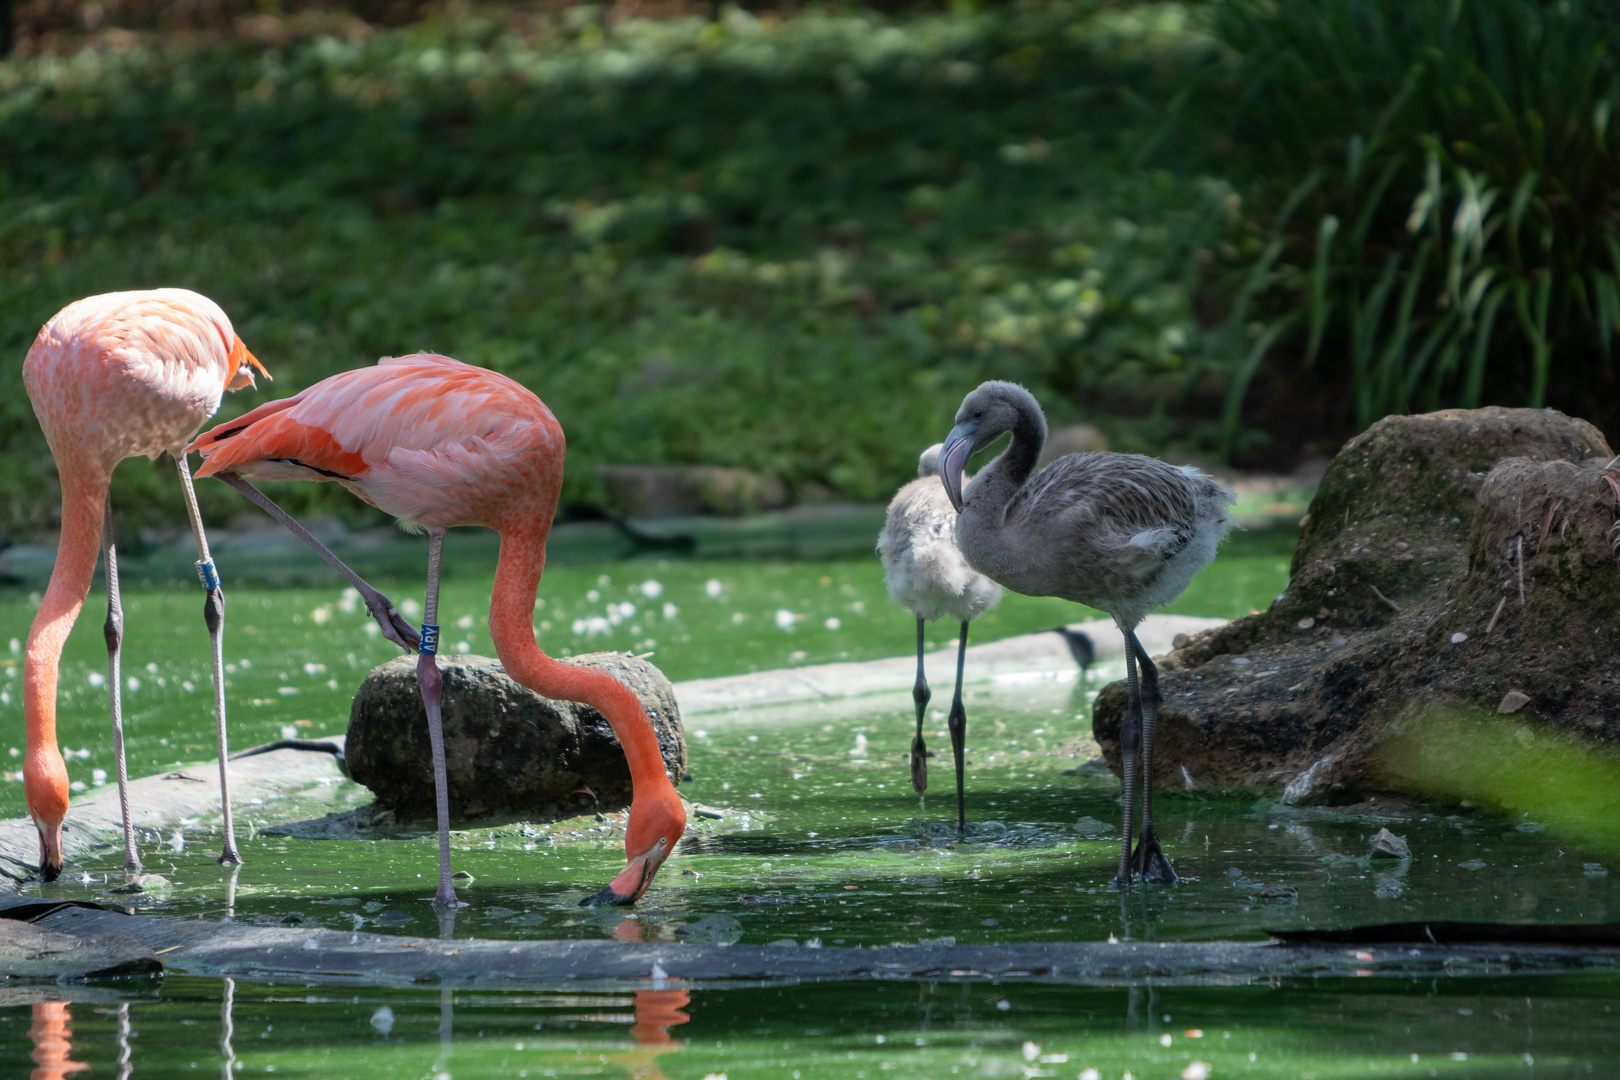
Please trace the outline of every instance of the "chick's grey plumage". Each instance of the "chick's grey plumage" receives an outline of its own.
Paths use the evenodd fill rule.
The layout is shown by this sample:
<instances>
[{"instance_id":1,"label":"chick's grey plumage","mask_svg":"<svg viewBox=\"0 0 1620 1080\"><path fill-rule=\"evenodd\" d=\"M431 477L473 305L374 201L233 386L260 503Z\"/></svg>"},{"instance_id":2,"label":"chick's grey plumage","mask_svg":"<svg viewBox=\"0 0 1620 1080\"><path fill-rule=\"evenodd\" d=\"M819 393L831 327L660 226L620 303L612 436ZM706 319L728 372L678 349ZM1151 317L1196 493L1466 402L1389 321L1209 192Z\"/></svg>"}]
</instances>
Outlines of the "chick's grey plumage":
<instances>
[{"instance_id":1,"label":"chick's grey plumage","mask_svg":"<svg viewBox=\"0 0 1620 1080\"><path fill-rule=\"evenodd\" d=\"M1192 467L1178 467L1141 455L1096 452L1060 457L1029 479L1007 504L999 530L975 528L971 514L959 518L958 546L972 545L968 559L1006 587L1022 593L1060 597L1103 610L1134 627L1150 611L1177 598L1197 572L1210 562L1226 530L1231 493Z\"/></svg>"},{"instance_id":2,"label":"chick's grey plumage","mask_svg":"<svg viewBox=\"0 0 1620 1080\"><path fill-rule=\"evenodd\" d=\"M1151 784L1154 729L1158 705L1157 672L1133 630L1150 610L1172 601L1211 559L1231 524L1227 508L1236 497L1198 470L1139 455L1097 452L1065 456L1034 473L1048 429L1035 397L1016 384L991 380L966 396L941 454L940 476L958 513L956 543L970 565L1005 587L1028 595L1061 597L1108 612L1124 634L1131 699L1121 733L1126 814L1118 882L1128 884L1134 871L1149 880L1177 880L1153 833ZM957 478L970 455L1011 430L1011 445L963 489ZM1141 846L1130 850L1138 750L1145 779Z\"/></svg>"},{"instance_id":3,"label":"chick's grey plumage","mask_svg":"<svg viewBox=\"0 0 1620 1080\"><path fill-rule=\"evenodd\" d=\"M948 721L957 773L959 829L965 829L964 782L965 713L961 693L964 655L969 623L999 602L1003 591L997 584L970 567L957 546L955 535L956 513L938 473L939 444L926 449L919 459L919 478L903 486L891 502L877 545L890 597L912 611L917 619L918 670L914 693L918 725L911 749L913 788L921 795L927 788L926 747L921 730L931 693L924 673L925 624L948 614L960 623L956 689Z\"/></svg>"},{"instance_id":4,"label":"chick's grey plumage","mask_svg":"<svg viewBox=\"0 0 1620 1080\"><path fill-rule=\"evenodd\" d=\"M970 566L958 548L955 534L957 516L938 474L939 443L919 456L919 477L902 487L888 506L886 522L877 543L888 593L894 601L910 609L918 618L931 622L947 614L961 622L971 622L1000 601L1001 587Z\"/></svg>"}]
</instances>

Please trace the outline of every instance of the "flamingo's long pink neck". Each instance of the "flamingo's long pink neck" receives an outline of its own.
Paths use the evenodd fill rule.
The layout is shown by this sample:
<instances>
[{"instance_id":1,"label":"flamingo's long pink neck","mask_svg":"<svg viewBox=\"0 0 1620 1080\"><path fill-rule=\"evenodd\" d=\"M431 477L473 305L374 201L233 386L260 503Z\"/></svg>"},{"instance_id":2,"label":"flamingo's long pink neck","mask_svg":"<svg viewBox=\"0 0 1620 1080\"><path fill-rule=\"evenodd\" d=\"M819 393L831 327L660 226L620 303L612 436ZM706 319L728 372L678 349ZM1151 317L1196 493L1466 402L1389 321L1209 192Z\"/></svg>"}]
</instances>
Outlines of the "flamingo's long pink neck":
<instances>
[{"instance_id":1,"label":"flamingo's long pink neck","mask_svg":"<svg viewBox=\"0 0 1620 1080\"><path fill-rule=\"evenodd\" d=\"M637 798L666 788L673 797L673 786L667 774L653 725L636 695L617 679L599 670L564 664L546 655L538 646L532 625L535 599L544 564L544 534L535 537L536 529L501 529L501 544L491 603L490 632L498 656L507 673L518 683L548 698L576 701L592 706L603 714L624 748Z\"/></svg>"},{"instance_id":2,"label":"flamingo's long pink neck","mask_svg":"<svg viewBox=\"0 0 1620 1080\"><path fill-rule=\"evenodd\" d=\"M30 759L45 748L56 749L56 700L59 662L67 639L81 610L94 575L102 531L106 483L63 473L62 532L52 575L28 636L24 668L24 705L27 743Z\"/></svg>"}]
</instances>

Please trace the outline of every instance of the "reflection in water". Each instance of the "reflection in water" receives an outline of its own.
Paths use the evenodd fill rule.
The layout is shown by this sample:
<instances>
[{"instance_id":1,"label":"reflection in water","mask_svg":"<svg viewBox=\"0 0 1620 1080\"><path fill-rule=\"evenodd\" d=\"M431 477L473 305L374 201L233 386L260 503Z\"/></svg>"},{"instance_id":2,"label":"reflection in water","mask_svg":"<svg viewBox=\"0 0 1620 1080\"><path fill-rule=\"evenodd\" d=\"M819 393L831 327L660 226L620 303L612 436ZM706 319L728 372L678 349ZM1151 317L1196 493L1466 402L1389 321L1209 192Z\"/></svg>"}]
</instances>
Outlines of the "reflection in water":
<instances>
[{"instance_id":1,"label":"reflection in water","mask_svg":"<svg viewBox=\"0 0 1620 1080\"><path fill-rule=\"evenodd\" d=\"M129 1002L120 1002L117 1012L118 1020L116 1039L119 1069L116 1080L129 1080L133 1070L132 1061L132 1051L130 1042L132 1033Z\"/></svg>"},{"instance_id":2,"label":"reflection in water","mask_svg":"<svg viewBox=\"0 0 1620 1080\"><path fill-rule=\"evenodd\" d=\"M68 1005L63 1002L40 1002L32 1005L32 1021L29 1034L34 1043L31 1058L36 1066L30 1075L32 1080L59 1080L71 1074L88 1068L87 1063L71 1061L71 1018Z\"/></svg>"},{"instance_id":3,"label":"reflection in water","mask_svg":"<svg viewBox=\"0 0 1620 1080\"><path fill-rule=\"evenodd\" d=\"M674 1041L668 1028L687 1023L691 1018L684 1008L690 1001L690 991L685 989L636 990L634 997L634 1022L629 1031L637 1044L633 1048L608 1056L607 1060L624 1068L634 1080L667 1080L657 1060L662 1055L683 1050L687 1043Z\"/></svg>"},{"instance_id":4,"label":"reflection in water","mask_svg":"<svg viewBox=\"0 0 1620 1080\"><path fill-rule=\"evenodd\" d=\"M232 1041L234 1034L234 1010L235 980L226 976L223 980L221 1007L221 1027L220 1046L223 1059L222 1080L230 1080L236 1067L236 1059Z\"/></svg>"}]
</instances>

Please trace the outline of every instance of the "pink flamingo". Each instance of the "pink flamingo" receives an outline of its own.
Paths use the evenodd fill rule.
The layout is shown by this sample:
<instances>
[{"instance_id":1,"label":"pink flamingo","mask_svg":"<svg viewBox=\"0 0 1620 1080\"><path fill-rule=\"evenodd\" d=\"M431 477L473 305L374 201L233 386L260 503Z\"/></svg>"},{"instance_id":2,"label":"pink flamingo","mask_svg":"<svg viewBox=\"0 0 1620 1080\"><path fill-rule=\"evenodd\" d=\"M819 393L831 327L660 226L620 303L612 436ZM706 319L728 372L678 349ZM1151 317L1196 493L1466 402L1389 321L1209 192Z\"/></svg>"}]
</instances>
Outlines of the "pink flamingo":
<instances>
[{"instance_id":1,"label":"pink flamingo","mask_svg":"<svg viewBox=\"0 0 1620 1080\"><path fill-rule=\"evenodd\" d=\"M630 904L641 895L684 832L686 812L665 769L653 725L633 692L607 674L554 661L539 649L532 626L535 599L563 476L565 442L561 427L538 397L510 378L439 355L415 354L331 377L288 399L273 401L205 433L192 444L205 459L197 475L213 475L233 485L293 530L360 588L384 633L397 643L418 649L418 680L427 713L435 780L439 843L438 904L458 905L450 872L448 800L440 703L441 680L436 664L438 590L443 536L452 525L479 525L495 529L501 540L490 610L490 631L499 659L514 680L544 696L588 703L604 715L626 751L634 791L625 840L627 866L614 881L582 904ZM429 534L429 564L421 641L380 596L245 480L335 480L364 501Z\"/></svg>"},{"instance_id":2,"label":"pink flamingo","mask_svg":"<svg viewBox=\"0 0 1620 1080\"><path fill-rule=\"evenodd\" d=\"M69 802L68 775L56 740L56 694L61 654L93 579L98 544L105 550L109 613L103 630L109 657L109 690L127 871L141 870L130 817L121 709L120 664L123 621L109 508L109 483L116 464L128 457L172 454L184 489L205 593L204 613L212 644L214 701L224 822L223 864L240 864L234 837L226 764L227 752L222 643L224 604L182 447L218 408L224 390L254 385L253 368L269 375L241 342L224 312L208 298L182 288L105 294L81 300L63 309L41 329L23 364L23 381L56 462L62 488L62 530L55 568L29 633L23 673L27 752L24 767L25 800L40 836L42 878L55 881L62 868L62 824Z\"/></svg>"}]
</instances>

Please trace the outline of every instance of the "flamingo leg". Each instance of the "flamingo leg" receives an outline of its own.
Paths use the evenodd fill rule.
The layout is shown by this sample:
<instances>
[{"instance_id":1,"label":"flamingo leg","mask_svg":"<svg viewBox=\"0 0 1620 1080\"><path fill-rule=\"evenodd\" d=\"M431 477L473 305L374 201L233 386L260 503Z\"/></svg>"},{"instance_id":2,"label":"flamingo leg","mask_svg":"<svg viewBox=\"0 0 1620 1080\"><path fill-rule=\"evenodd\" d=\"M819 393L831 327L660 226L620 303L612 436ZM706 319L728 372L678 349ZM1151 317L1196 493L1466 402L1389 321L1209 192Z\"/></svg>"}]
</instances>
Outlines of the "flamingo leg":
<instances>
[{"instance_id":1,"label":"flamingo leg","mask_svg":"<svg viewBox=\"0 0 1620 1080\"><path fill-rule=\"evenodd\" d=\"M1154 740L1160 697L1156 667L1133 632L1129 637L1128 648L1134 650L1141 666L1143 812L1140 839L1132 860L1132 869L1141 875L1145 883L1176 884L1178 877L1167 857L1163 852L1154 830L1152 807L1154 768Z\"/></svg>"},{"instance_id":2,"label":"flamingo leg","mask_svg":"<svg viewBox=\"0 0 1620 1080\"><path fill-rule=\"evenodd\" d=\"M108 614L103 629L108 655L110 706L119 796L122 818L126 872L137 873L142 870L131 819L121 702L121 647L124 623L121 603L116 550L109 494L103 521L103 547L108 598Z\"/></svg>"},{"instance_id":3,"label":"flamingo leg","mask_svg":"<svg viewBox=\"0 0 1620 1080\"><path fill-rule=\"evenodd\" d=\"M925 623L921 616L917 620L917 675L913 693L917 716L916 731L911 749L911 770L913 787L919 795L925 794L927 786L927 752L923 734L923 727L927 705L931 698L931 691L926 680L924 667Z\"/></svg>"},{"instance_id":4,"label":"flamingo leg","mask_svg":"<svg viewBox=\"0 0 1620 1080\"><path fill-rule=\"evenodd\" d=\"M961 624L956 671L955 692L948 719L948 728L951 736L955 768L959 818L959 833L965 833L965 787L964 783L966 718L962 698L962 688L965 656L968 634L968 624L965 620Z\"/></svg>"},{"instance_id":5,"label":"flamingo leg","mask_svg":"<svg viewBox=\"0 0 1620 1080\"><path fill-rule=\"evenodd\" d=\"M466 906L457 899L452 883L449 840L449 812L448 785L441 708L442 679L435 658L438 641L437 611L444 530L430 531L430 556L423 625L417 665L418 684L425 706L430 739L435 790L439 848L439 881L434 903L450 907Z\"/></svg>"},{"instance_id":6,"label":"flamingo leg","mask_svg":"<svg viewBox=\"0 0 1620 1080\"><path fill-rule=\"evenodd\" d=\"M185 495L189 517L199 555L197 566L205 592L204 616L211 643L214 702L223 820L222 854L217 862L224 865L240 865L243 861L238 851L234 831L228 773L228 743L224 675L223 644L224 598L218 574L210 554L186 456L182 452L175 460Z\"/></svg>"},{"instance_id":7,"label":"flamingo leg","mask_svg":"<svg viewBox=\"0 0 1620 1080\"><path fill-rule=\"evenodd\" d=\"M1136 656L1129 643L1135 638L1132 630L1125 630L1129 701L1121 723L1121 733L1123 800L1122 840L1120 862L1115 884L1122 888L1130 886L1132 865L1131 859L1138 757L1141 744L1142 718Z\"/></svg>"},{"instance_id":8,"label":"flamingo leg","mask_svg":"<svg viewBox=\"0 0 1620 1080\"><path fill-rule=\"evenodd\" d=\"M384 636L408 652L418 650L419 638L413 627L401 617L389 599L368 584L293 518L262 493L234 472L225 471L213 475L243 494L294 534L351 583L365 601L368 612L378 624Z\"/></svg>"}]
</instances>

